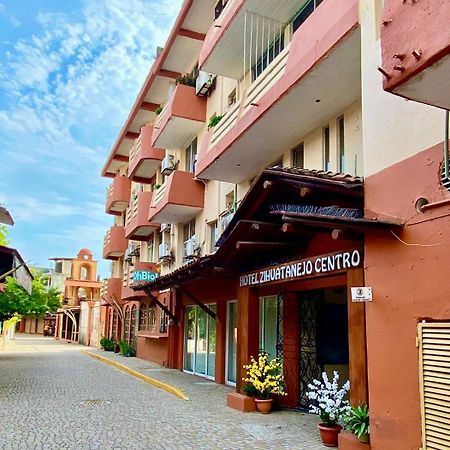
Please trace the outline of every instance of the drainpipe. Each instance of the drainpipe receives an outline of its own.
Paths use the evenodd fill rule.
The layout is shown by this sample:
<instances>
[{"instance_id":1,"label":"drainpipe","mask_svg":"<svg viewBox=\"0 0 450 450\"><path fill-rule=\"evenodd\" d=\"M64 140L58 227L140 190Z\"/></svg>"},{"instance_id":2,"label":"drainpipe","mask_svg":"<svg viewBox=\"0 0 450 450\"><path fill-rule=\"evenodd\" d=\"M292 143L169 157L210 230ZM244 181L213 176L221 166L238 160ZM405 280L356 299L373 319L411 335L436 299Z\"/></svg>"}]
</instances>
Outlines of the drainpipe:
<instances>
[{"instance_id":1,"label":"drainpipe","mask_svg":"<svg viewBox=\"0 0 450 450\"><path fill-rule=\"evenodd\" d=\"M445 121L444 142L444 162L445 178L447 179L449 176L449 155L448 151L449 129L449 110L445 110Z\"/></svg>"}]
</instances>

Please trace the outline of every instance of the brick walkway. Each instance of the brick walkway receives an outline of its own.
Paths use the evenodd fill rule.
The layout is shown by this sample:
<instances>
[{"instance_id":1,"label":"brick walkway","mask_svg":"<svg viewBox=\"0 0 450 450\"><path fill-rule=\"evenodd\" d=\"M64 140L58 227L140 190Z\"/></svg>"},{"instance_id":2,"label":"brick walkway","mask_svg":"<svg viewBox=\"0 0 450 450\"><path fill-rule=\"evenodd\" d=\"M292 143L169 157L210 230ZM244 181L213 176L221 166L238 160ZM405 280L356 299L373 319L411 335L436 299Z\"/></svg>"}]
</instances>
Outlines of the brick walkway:
<instances>
[{"instance_id":1,"label":"brick walkway","mask_svg":"<svg viewBox=\"0 0 450 450\"><path fill-rule=\"evenodd\" d=\"M0 449L201 449L324 449L319 440L316 417L288 411L274 412L267 416L256 413L245 414L225 407L225 398L230 389L198 377L167 369L137 358L126 358L106 352L100 353L147 375L178 387L190 397L189 401L182 400L80 352L84 347L73 344L63 344L47 338L34 338L18 336L8 352L0 353L0 409L2 416L0 423ZM85 404L86 400L99 400Z\"/></svg>"}]
</instances>

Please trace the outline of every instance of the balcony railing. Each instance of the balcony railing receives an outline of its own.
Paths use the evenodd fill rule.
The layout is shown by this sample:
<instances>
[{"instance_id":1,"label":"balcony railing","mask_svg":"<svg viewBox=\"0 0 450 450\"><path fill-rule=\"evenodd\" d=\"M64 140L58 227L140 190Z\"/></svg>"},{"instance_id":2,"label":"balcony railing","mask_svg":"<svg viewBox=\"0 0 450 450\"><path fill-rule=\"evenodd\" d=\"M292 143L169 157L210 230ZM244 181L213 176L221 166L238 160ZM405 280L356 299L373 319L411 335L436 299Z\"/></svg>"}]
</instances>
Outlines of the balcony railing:
<instances>
[{"instance_id":1,"label":"balcony railing","mask_svg":"<svg viewBox=\"0 0 450 450\"><path fill-rule=\"evenodd\" d=\"M106 259L116 260L123 256L128 245L128 241L125 237L125 228L122 226L118 226L116 225L111 227L106 234L104 240L103 254L103 258Z\"/></svg>"},{"instance_id":2,"label":"balcony railing","mask_svg":"<svg viewBox=\"0 0 450 450\"><path fill-rule=\"evenodd\" d=\"M154 231L159 228L159 224L149 222L148 217L150 205L152 201L153 192L149 191L137 192L133 193L130 202L130 206L127 210L126 215L126 222L125 231L127 239L138 240L147 240Z\"/></svg>"},{"instance_id":3,"label":"balcony railing","mask_svg":"<svg viewBox=\"0 0 450 450\"><path fill-rule=\"evenodd\" d=\"M119 215L128 207L131 188L131 182L127 177L123 176L117 175L113 180L112 184L108 187L106 197L106 203L105 210L108 214Z\"/></svg>"}]
</instances>

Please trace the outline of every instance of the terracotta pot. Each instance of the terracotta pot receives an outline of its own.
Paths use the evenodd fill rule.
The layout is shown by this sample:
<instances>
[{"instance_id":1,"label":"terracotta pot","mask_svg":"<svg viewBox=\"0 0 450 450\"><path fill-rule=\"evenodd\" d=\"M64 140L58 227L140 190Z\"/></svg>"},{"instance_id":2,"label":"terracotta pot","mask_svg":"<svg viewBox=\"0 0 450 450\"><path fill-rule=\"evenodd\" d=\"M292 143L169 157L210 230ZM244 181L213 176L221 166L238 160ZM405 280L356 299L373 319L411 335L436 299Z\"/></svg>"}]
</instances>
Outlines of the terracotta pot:
<instances>
[{"instance_id":1,"label":"terracotta pot","mask_svg":"<svg viewBox=\"0 0 450 450\"><path fill-rule=\"evenodd\" d=\"M319 424L318 427L320 431L320 435L324 445L327 447L338 447L338 435L342 428L342 426L338 425L331 426L327 426L323 424Z\"/></svg>"},{"instance_id":2,"label":"terracotta pot","mask_svg":"<svg viewBox=\"0 0 450 450\"><path fill-rule=\"evenodd\" d=\"M257 410L263 414L268 414L271 412L273 399L269 399L265 400L261 399L255 399Z\"/></svg>"}]
</instances>

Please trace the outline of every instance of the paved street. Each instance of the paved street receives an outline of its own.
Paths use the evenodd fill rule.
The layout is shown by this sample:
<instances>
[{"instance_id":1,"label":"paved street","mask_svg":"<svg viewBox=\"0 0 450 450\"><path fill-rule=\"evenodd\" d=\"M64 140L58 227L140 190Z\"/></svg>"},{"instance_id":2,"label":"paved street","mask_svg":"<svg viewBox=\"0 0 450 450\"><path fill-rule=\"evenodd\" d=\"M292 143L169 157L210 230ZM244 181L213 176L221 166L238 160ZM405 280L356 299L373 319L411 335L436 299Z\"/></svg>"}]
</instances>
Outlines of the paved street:
<instances>
[{"instance_id":1,"label":"paved street","mask_svg":"<svg viewBox=\"0 0 450 450\"><path fill-rule=\"evenodd\" d=\"M0 353L0 449L251 449L325 449L319 442L316 417L292 412L275 412L267 417L256 413L244 414L227 408L224 403L227 388L196 377L165 369L139 359L114 357L150 376L175 382L191 399L185 401L92 358L81 352L84 347L72 344L62 344L50 338L35 338L18 336L5 353Z\"/></svg>"}]
</instances>

